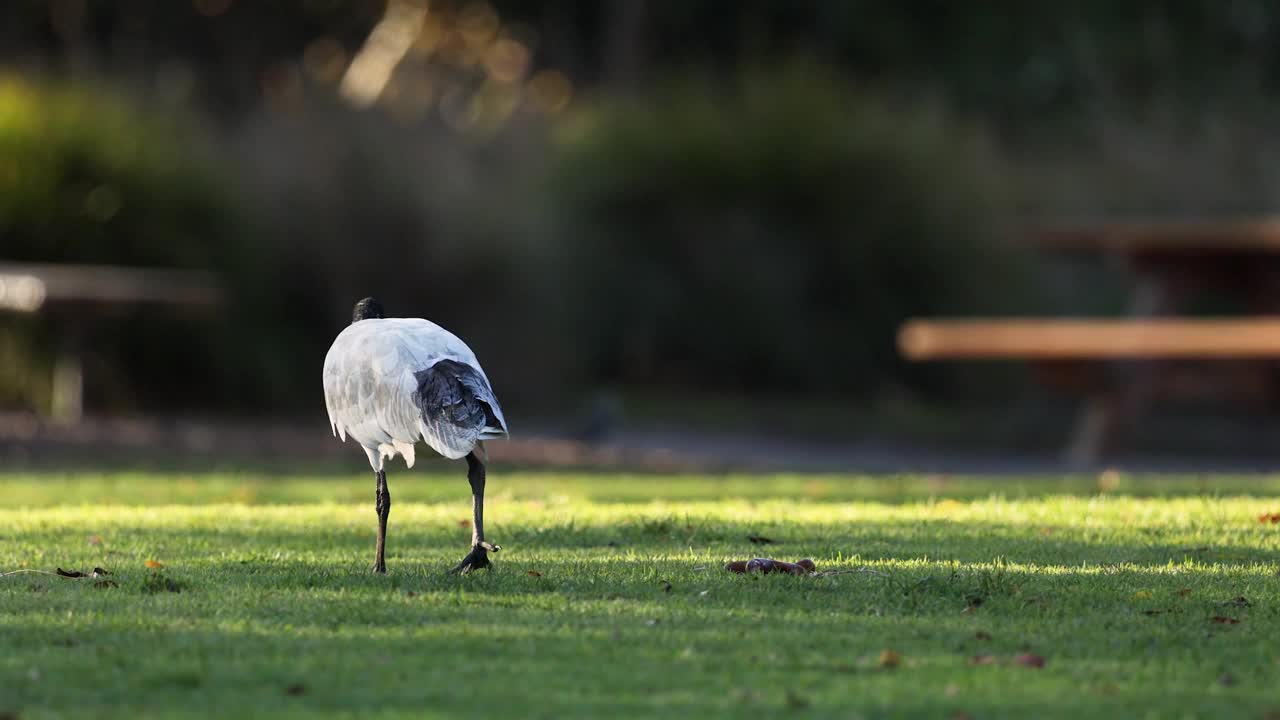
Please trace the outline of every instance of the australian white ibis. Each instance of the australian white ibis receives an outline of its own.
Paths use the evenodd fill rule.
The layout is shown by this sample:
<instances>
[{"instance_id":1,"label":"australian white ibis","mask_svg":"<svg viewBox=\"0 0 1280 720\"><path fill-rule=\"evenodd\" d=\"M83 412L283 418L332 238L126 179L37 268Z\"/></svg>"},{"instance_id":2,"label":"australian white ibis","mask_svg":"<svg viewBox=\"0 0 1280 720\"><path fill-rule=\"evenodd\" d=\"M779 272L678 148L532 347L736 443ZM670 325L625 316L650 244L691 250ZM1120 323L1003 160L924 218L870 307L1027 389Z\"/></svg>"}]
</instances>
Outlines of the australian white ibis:
<instances>
[{"instance_id":1,"label":"australian white ibis","mask_svg":"<svg viewBox=\"0 0 1280 720\"><path fill-rule=\"evenodd\" d=\"M414 443L421 440L448 459L466 458L473 497L472 550L452 571L462 573L490 566L488 552L500 549L484 539L483 519L486 455L482 440L507 436L507 427L502 410L474 353L462 340L436 324L420 318L385 318L381 303L372 297L357 302L351 324L338 335L326 356L323 373L325 399L332 431L344 441L349 436L362 446L375 473L378 526L373 572L385 573L384 547L391 500L386 481L385 461L401 454L409 468L415 463Z\"/></svg>"}]
</instances>

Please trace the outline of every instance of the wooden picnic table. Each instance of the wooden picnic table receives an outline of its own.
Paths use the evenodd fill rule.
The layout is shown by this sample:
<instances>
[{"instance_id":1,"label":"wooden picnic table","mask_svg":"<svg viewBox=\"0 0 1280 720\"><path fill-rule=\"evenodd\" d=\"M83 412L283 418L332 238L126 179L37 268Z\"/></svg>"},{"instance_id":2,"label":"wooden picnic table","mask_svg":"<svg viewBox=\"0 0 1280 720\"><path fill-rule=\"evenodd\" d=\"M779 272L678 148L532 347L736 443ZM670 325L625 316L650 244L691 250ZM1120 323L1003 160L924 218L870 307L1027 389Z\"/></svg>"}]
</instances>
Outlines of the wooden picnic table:
<instances>
[{"instance_id":1,"label":"wooden picnic table","mask_svg":"<svg viewBox=\"0 0 1280 720\"><path fill-rule=\"evenodd\" d=\"M1072 464L1091 465L1116 438L1117 431L1145 409L1155 397L1173 395L1243 399L1252 403L1280 400L1275 360L1280 358L1280 217L1238 220L1106 221L1030 226L1021 231L1022 239L1045 253L1082 259L1120 269L1132 278L1126 318L1050 318L912 319L899 332L901 353L913 360L1023 359L1032 362L1039 376L1055 384L1082 389L1089 395L1065 452ZM1207 292L1238 306L1239 317L1187 318L1191 303Z\"/></svg>"},{"instance_id":2,"label":"wooden picnic table","mask_svg":"<svg viewBox=\"0 0 1280 720\"><path fill-rule=\"evenodd\" d=\"M1026 241L1043 252L1098 261L1132 274L1134 282L1129 311L1134 316L1171 315L1186 311L1185 303L1200 293L1211 292L1240 303L1243 311L1254 314L1280 312L1280 217L1237 220L1115 221L1033 226L1022 231Z\"/></svg>"},{"instance_id":3,"label":"wooden picnic table","mask_svg":"<svg viewBox=\"0 0 1280 720\"><path fill-rule=\"evenodd\" d=\"M78 422L83 412L83 356L95 312L113 307L140 305L211 307L218 305L223 299L221 287L209 273L171 269L88 265L23 263L0 261L0 311L49 314L62 339L62 347L53 369L51 414L54 419L68 423Z\"/></svg>"}]
</instances>

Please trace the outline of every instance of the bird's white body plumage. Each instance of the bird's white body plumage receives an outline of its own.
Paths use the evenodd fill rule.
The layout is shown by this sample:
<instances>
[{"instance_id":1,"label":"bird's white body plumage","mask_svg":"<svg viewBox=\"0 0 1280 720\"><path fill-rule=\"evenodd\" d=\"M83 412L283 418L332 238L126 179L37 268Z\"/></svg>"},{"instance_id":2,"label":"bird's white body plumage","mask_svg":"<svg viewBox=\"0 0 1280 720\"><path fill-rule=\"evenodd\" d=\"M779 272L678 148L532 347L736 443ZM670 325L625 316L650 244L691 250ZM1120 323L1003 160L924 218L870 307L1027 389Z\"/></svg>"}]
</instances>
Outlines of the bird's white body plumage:
<instances>
[{"instance_id":1,"label":"bird's white body plumage","mask_svg":"<svg viewBox=\"0 0 1280 720\"><path fill-rule=\"evenodd\" d=\"M414 444L421 439L445 458L464 458L481 439L506 436L506 422L473 351L460 339L435 323L419 318L387 318L356 321L340 333L326 355L323 372L324 392L331 428L344 441L349 436L363 447L374 470L381 471L385 460L401 455L410 468L415 463ZM427 416L414 399L419 386L417 374L428 369L444 359L470 366L485 381L479 398L491 409L500 427L456 428L444 428Z\"/></svg>"}]
</instances>

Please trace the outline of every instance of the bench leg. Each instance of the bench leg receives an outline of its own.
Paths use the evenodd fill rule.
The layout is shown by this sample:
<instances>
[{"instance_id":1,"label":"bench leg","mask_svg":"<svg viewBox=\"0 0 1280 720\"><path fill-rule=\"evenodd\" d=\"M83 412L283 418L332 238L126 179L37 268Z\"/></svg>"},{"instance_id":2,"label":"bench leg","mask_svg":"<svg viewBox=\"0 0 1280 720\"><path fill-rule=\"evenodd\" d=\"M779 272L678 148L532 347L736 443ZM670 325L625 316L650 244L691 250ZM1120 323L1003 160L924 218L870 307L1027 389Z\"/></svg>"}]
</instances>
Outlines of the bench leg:
<instances>
[{"instance_id":1,"label":"bench leg","mask_svg":"<svg viewBox=\"0 0 1280 720\"><path fill-rule=\"evenodd\" d=\"M1088 400L1078 415L1067 446L1064 451L1064 460L1071 469L1085 469L1096 465L1104 450L1113 444L1114 437L1118 424L1118 407L1113 398L1106 396L1098 396Z\"/></svg>"},{"instance_id":2,"label":"bench leg","mask_svg":"<svg viewBox=\"0 0 1280 720\"><path fill-rule=\"evenodd\" d=\"M1096 465L1104 452L1115 447L1126 425L1133 423L1147 408L1154 392L1155 376L1161 369L1160 361L1141 361L1126 364L1118 369L1109 380L1114 389L1107 393L1091 398L1080 412L1070 440L1064 454L1069 467L1083 469ZM1161 277L1148 275L1139 279L1129 310L1131 316L1137 318L1150 318L1170 314L1177 309L1178 303L1174 288Z\"/></svg>"},{"instance_id":3,"label":"bench leg","mask_svg":"<svg viewBox=\"0 0 1280 720\"><path fill-rule=\"evenodd\" d=\"M77 354L65 353L57 358L53 371L51 401L51 416L54 421L62 424L73 425L80 421L83 413L83 373L81 359Z\"/></svg>"}]
</instances>

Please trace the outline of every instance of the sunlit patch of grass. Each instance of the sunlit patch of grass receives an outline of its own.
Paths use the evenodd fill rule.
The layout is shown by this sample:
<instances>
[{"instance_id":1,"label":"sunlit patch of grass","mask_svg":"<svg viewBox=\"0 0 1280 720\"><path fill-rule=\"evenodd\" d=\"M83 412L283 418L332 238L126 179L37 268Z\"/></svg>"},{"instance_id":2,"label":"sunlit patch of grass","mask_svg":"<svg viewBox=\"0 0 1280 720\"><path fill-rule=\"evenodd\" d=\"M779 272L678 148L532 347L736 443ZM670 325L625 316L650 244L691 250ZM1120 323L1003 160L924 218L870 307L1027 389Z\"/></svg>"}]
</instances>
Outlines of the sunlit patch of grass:
<instances>
[{"instance_id":1,"label":"sunlit patch of grass","mask_svg":"<svg viewBox=\"0 0 1280 720\"><path fill-rule=\"evenodd\" d=\"M1096 478L1002 478L600 475L493 471L486 516L488 535L504 546L494 571L461 578L444 574L467 550L468 490L461 475L436 468L425 474L394 473L387 577L369 575L373 541L372 477L332 474L319 476L11 473L0 476L0 571L108 568L110 583L26 573L0 577L0 711L28 716L329 715L400 717L513 714L555 718L679 714L700 717L798 714L802 716L1146 716L1262 717L1279 709L1280 527L1257 519L1280 508L1276 478L1122 478L1101 493ZM815 559L819 569L849 571L820 577L738 576L722 570L724 561L759 556Z\"/></svg>"}]
</instances>

